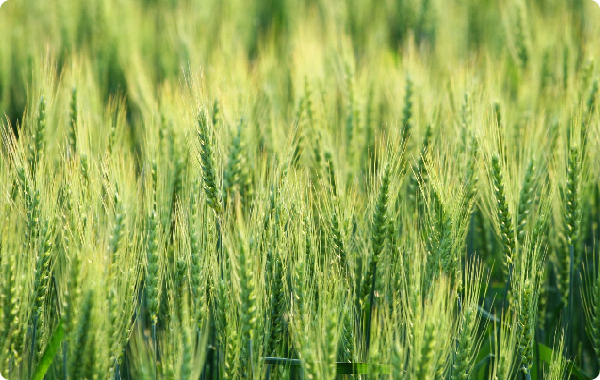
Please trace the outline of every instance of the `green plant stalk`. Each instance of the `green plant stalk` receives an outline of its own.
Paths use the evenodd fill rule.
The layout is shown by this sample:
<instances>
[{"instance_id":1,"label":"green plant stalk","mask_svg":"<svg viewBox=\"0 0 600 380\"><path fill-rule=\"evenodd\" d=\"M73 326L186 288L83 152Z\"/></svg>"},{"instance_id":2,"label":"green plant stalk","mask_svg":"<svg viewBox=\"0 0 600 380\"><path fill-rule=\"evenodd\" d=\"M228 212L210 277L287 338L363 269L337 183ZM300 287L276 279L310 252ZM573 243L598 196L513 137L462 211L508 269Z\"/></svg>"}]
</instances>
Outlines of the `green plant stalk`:
<instances>
[{"instance_id":1,"label":"green plant stalk","mask_svg":"<svg viewBox=\"0 0 600 380\"><path fill-rule=\"evenodd\" d=\"M31 374L31 368L33 364L34 360L35 351L36 343L37 327L38 321L38 317L37 312L34 316L34 318L33 325L31 334L32 340L32 346L30 351L29 360L28 373Z\"/></svg>"},{"instance_id":2,"label":"green plant stalk","mask_svg":"<svg viewBox=\"0 0 600 380\"><path fill-rule=\"evenodd\" d=\"M152 335L153 345L154 350L153 352L154 356L154 360L155 372L154 370L155 376L155 380L158 380L158 349L157 330L156 332L157 327L157 323L153 321L152 328Z\"/></svg>"}]
</instances>

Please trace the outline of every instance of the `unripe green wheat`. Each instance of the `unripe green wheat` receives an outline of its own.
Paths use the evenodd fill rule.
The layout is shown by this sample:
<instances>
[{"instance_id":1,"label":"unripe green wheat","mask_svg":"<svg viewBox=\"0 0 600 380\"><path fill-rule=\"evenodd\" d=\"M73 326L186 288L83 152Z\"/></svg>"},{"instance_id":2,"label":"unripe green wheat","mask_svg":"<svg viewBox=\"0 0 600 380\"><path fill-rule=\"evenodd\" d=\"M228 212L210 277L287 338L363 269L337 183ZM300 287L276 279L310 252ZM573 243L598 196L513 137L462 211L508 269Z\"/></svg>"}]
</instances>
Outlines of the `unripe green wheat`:
<instances>
[{"instance_id":1,"label":"unripe green wheat","mask_svg":"<svg viewBox=\"0 0 600 380\"><path fill-rule=\"evenodd\" d=\"M388 198L388 194L390 183L390 178L391 172L389 166L385 167L381 183L373 217L373 223L371 240L373 253L372 258L372 264L376 265L378 261L384 245L386 233L386 221Z\"/></svg>"},{"instance_id":2,"label":"unripe green wheat","mask_svg":"<svg viewBox=\"0 0 600 380\"><path fill-rule=\"evenodd\" d=\"M344 244L342 238L338 217L336 212L332 212L331 229L331 235L332 243L337 259L339 262L341 270L345 273L348 271L348 264L345 250L344 249Z\"/></svg>"},{"instance_id":3,"label":"unripe green wheat","mask_svg":"<svg viewBox=\"0 0 600 380\"><path fill-rule=\"evenodd\" d=\"M377 267L385 242L387 222L387 212L388 194L390 182L390 166L386 165L379 190L379 194L376 202L373 220L371 236L372 252L370 263L367 275L364 281L363 292L363 314L366 318L365 335L365 354L368 358L369 351L371 322L375 298L375 289L377 282Z\"/></svg>"},{"instance_id":4,"label":"unripe green wheat","mask_svg":"<svg viewBox=\"0 0 600 380\"><path fill-rule=\"evenodd\" d=\"M71 92L71 100L69 117L69 121L67 133L68 143L68 149L70 157L74 157L77 152L77 134L78 112L77 89L78 88L74 87Z\"/></svg>"},{"instance_id":5,"label":"unripe green wheat","mask_svg":"<svg viewBox=\"0 0 600 380\"><path fill-rule=\"evenodd\" d=\"M295 308L295 312L293 317L296 323L300 323L301 325L306 317L306 303L305 305L306 296L304 290L305 290L306 274L306 265L304 260L300 259L296 264L293 276L293 300Z\"/></svg>"},{"instance_id":6,"label":"unripe green wheat","mask_svg":"<svg viewBox=\"0 0 600 380\"><path fill-rule=\"evenodd\" d=\"M330 380L334 380L336 377L336 361L338 338L337 339L338 319L338 314L332 307L326 314L327 319L325 324L326 326L324 350L324 362L325 360L323 379Z\"/></svg>"},{"instance_id":7,"label":"unripe green wheat","mask_svg":"<svg viewBox=\"0 0 600 380\"><path fill-rule=\"evenodd\" d=\"M268 348L269 346L268 352L276 355L284 337L284 313L286 305L285 298L285 293L283 287L283 283L285 280L283 266L280 255L278 254L275 259L275 264L272 281L271 324L271 333Z\"/></svg>"},{"instance_id":8,"label":"unripe green wheat","mask_svg":"<svg viewBox=\"0 0 600 380\"><path fill-rule=\"evenodd\" d=\"M451 380L468 380L472 368L473 354L472 350L476 342L473 342L473 331L476 326L475 323L477 321L476 316L477 310L473 307L468 307L463 312L461 318L461 323L455 350L454 363L452 366Z\"/></svg>"},{"instance_id":9,"label":"unripe green wheat","mask_svg":"<svg viewBox=\"0 0 600 380\"><path fill-rule=\"evenodd\" d=\"M194 183L194 190L190 197L190 216L189 223L190 245L191 264L190 267L190 286L192 311L193 309L196 313L195 318L199 328L201 323L204 319L204 314L203 312L206 305L203 295L201 257L202 254L200 244L200 239L198 235L197 225L198 205L196 201L196 196L199 184L197 179Z\"/></svg>"},{"instance_id":10,"label":"unripe green wheat","mask_svg":"<svg viewBox=\"0 0 600 380\"><path fill-rule=\"evenodd\" d=\"M415 371L415 379L423 379L428 378L429 373L431 364L434 358L434 349L436 345L436 331L434 323L428 322L425 327L423 339L421 343L421 348L419 353L418 353Z\"/></svg>"},{"instance_id":11,"label":"unripe green wheat","mask_svg":"<svg viewBox=\"0 0 600 380\"><path fill-rule=\"evenodd\" d=\"M186 163L183 159L177 159L174 164L173 189L173 194L172 201L174 205L181 195L183 190L183 182L185 174L184 171L185 171Z\"/></svg>"},{"instance_id":12,"label":"unripe green wheat","mask_svg":"<svg viewBox=\"0 0 600 380\"><path fill-rule=\"evenodd\" d=\"M520 64L523 69L527 69L529 58L529 54L526 42L526 37L524 23L523 19L522 10L520 10L517 16L516 25L516 40L517 54Z\"/></svg>"},{"instance_id":13,"label":"unripe green wheat","mask_svg":"<svg viewBox=\"0 0 600 380\"><path fill-rule=\"evenodd\" d=\"M243 371L246 378L250 377L253 378L253 374L251 370L254 361L252 349L254 335L257 315L256 296L255 287L256 289L256 282L255 273L252 266L253 262L243 243L240 241L239 248L240 272L241 302L241 327L242 349L242 359L244 364Z\"/></svg>"},{"instance_id":14,"label":"unripe green wheat","mask_svg":"<svg viewBox=\"0 0 600 380\"><path fill-rule=\"evenodd\" d=\"M578 192L580 176L580 164L579 160L578 147L574 145L570 148L567 170L567 180L565 190L566 213L565 214L567 245L574 245L579 233L580 210L578 202L579 196Z\"/></svg>"},{"instance_id":15,"label":"unripe green wheat","mask_svg":"<svg viewBox=\"0 0 600 380\"><path fill-rule=\"evenodd\" d=\"M350 147L355 133L356 126L358 123L357 117L358 118L357 110L355 104L355 96L354 75L350 66L351 65L346 65L346 85L345 90L346 104L346 143L348 147ZM352 148L347 151L351 154Z\"/></svg>"},{"instance_id":16,"label":"unripe green wheat","mask_svg":"<svg viewBox=\"0 0 600 380\"><path fill-rule=\"evenodd\" d=\"M220 120L220 104L218 99L215 99L213 103L212 116L212 125L215 127L219 124Z\"/></svg>"},{"instance_id":17,"label":"unripe green wheat","mask_svg":"<svg viewBox=\"0 0 600 380\"><path fill-rule=\"evenodd\" d=\"M305 138L303 131L297 128L294 138L293 143L294 149L291 158L290 163L292 167L297 167L301 157L304 150Z\"/></svg>"},{"instance_id":18,"label":"unripe green wheat","mask_svg":"<svg viewBox=\"0 0 600 380\"><path fill-rule=\"evenodd\" d=\"M499 102L494 102L493 107L494 116L497 128L502 126L502 116L501 107Z\"/></svg>"},{"instance_id":19,"label":"unripe green wheat","mask_svg":"<svg viewBox=\"0 0 600 380\"><path fill-rule=\"evenodd\" d=\"M567 169L567 181L565 190L566 212L565 218L566 226L566 235L569 252L568 257L568 289L562 288L567 291L563 293L563 302L567 307L565 310L567 313L563 320L563 326L567 332L565 346L567 355L571 353L571 348L573 325L572 321L573 315L574 299L575 263L575 250L578 240L581 215L579 195L579 185L581 168L581 164L577 145L574 145L570 148ZM567 276L561 275L562 279Z\"/></svg>"},{"instance_id":20,"label":"unripe green wheat","mask_svg":"<svg viewBox=\"0 0 600 380\"><path fill-rule=\"evenodd\" d=\"M116 254L119 248L119 244L125 233L125 223L126 215L124 207L118 193L115 193L114 197L115 213L115 222L112 233L110 237L109 248L109 252L114 263L116 260Z\"/></svg>"},{"instance_id":21,"label":"unripe green wheat","mask_svg":"<svg viewBox=\"0 0 600 380\"><path fill-rule=\"evenodd\" d=\"M87 348L90 340L93 340L91 327L92 323L93 292L88 289L83 301L79 319L77 325L77 329L74 342L74 355L71 357L69 365L69 372L72 379L84 379L85 366L83 365L86 355Z\"/></svg>"},{"instance_id":22,"label":"unripe green wheat","mask_svg":"<svg viewBox=\"0 0 600 380\"><path fill-rule=\"evenodd\" d=\"M353 323L354 319L352 313L352 311L348 308L344 309L339 346L339 353L340 351L339 360L342 362L352 362L354 355L354 327Z\"/></svg>"},{"instance_id":23,"label":"unripe green wheat","mask_svg":"<svg viewBox=\"0 0 600 380\"><path fill-rule=\"evenodd\" d=\"M410 135L410 131L412 127L413 103L413 83L410 77L407 77L406 79L404 101L404 105L402 113L401 136L401 143L404 147L407 143Z\"/></svg>"},{"instance_id":24,"label":"unripe green wheat","mask_svg":"<svg viewBox=\"0 0 600 380\"><path fill-rule=\"evenodd\" d=\"M232 380L236 378L237 373L239 365L239 338L237 330L235 324L231 323L233 324L228 324L227 344L226 348L223 366L223 378L226 380Z\"/></svg>"},{"instance_id":25,"label":"unripe green wheat","mask_svg":"<svg viewBox=\"0 0 600 380\"><path fill-rule=\"evenodd\" d=\"M467 133L471 125L471 121L472 117L471 112L471 104L469 100L469 94L465 92L464 96L464 100L462 105L461 116L461 132L463 139L463 143L466 147L466 141Z\"/></svg>"},{"instance_id":26,"label":"unripe green wheat","mask_svg":"<svg viewBox=\"0 0 600 380\"><path fill-rule=\"evenodd\" d=\"M201 147L200 157L203 174L204 187L207 197L207 201L210 207L214 210L217 215L221 213L222 208L218 188L216 182L215 170L213 161L211 144L208 129L206 114L204 111L201 111L198 117L199 130L197 131Z\"/></svg>"},{"instance_id":27,"label":"unripe green wheat","mask_svg":"<svg viewBox=\"0 0 600 380\"><path fill-rule=\"evenodd\" d=\"M587 325L592 343L596 354L596 359L600 365L600 275L598 275L598 271L595 271L595 280L592 286L592 290L586 306Z\"/></svg>"},{"instance_id":28,"label":"unripe green wheat","mask_svg":"<svg viewBox=\"0 0 600 380\"><path fill-rule=\"evenodd\" d=\"M33 330L35 331L34 338L34 356L36 359L40 357L43 351L45 343L43 339L45 323L44 316L44 307L47 296L49 292L49 287L51 275L52 255L51 249L52 247L52 230L49 226L47 221L45 221L41 232L41 240L36 267L36 272L34 284L35 294L33 311L34 325Z\"/></svg>"},{"instance_id":29,"label":"unripe green wheat","mask_svg":"<svg viewBox=\"0 0 600 380\"><path fill-rule=\"evenodd\" d=\"M39 101L38 112L38 117L33 137L33 146L30 146L30 166L32 173L36 172L37 165L40 159L43 155L45 143L46 113L46 101L43 95Z\"/></svg>"},{"instance_id":30,"label":"unripe green wheat","mask_svg":"<svg viewBox=\"0 0 600 380\"><path fill-rule=\"evenodd\" d=\"M519 310L518 320L519 338L518 349L521 360L521 368L526 376L530 376L530 372L533 366L533 349L535 329L535 319L537 306L535 299L536 298L534 286L531 279L527 279L523 285Z\"/></svg>"},{"instance_id":31,"label":"unripe green wheat","mask_svg":"<svg viewBox=\"0 0 600 380\"><path fill-rule=\"evenodd\" d=\"M305 76L305 91L304 95L305 103L305 107L308 119L309 125L310 126L312 127L315 121L315 115L313 107L313 103L311 87L309 82L307 78Z\"/></svg>"},{"instance_id":32,"label":"unripe green wheat","mask_svg":"<svg viewBox=\"0 0 600 380\"><path fill-rule=\"evenodd\" d=\"M534 160L532 159L529 164L523 181L519 198L516 230L517 240L522 241L525 237L525 228L527 221L527 217L531 211L534 199L533 189L534 191L534 173L535 171Z\"/></svg>"},{"instance_id":33,"label":"unripe green wheat","mask_svg":"<svg viewBox=\"0 0 600 380\"><path fill-rule=\"evenodd\" d=\"M64 313L62 317L65 322L65 334L68 335L73 329L76 323L77 310L81 293L79 275L80 277L80 260L77 254L72 254L70 266L70 270L64 299L65 299L63 307Z\"/></svg>"},{"instance_id":34,"label":"unripe green wheat","mask_svg":"<svg viewBox=\"0 0 600 380\"><path fill-rule=\"evenodd\" d=\"M502 173L500 165L500 159L497 154L492 157L492 176L497 209L497 215L500 226L500 232L501 238L504 248L504 252L509 263L512 263L512 256L515 250L515 239L512 219L506 199Z\"/></svg>"},{"instance_id":35,"label":"unripe green wheat","mask_svg":"<svg viewBox=\"0 0 600 380\"><path fill-rule=\"evenodd\" d=\"M183 302L188 299L188 294L186 293L187 277L187 273L188 269L186 261L180 258L176 261L175 276L175 312L179 321L183 319L183 313L186 306Z\"/></svg>"},{"instance_id":36,"label":"unripe green wheat","mask_svg":"<svg viewBox=\"0 0 600 380\"><path fill-rule=\"evenodd\" d=\"M413 167L413 172L410 177L409 182L407 186L408 197L413 200L417 197L419 189L419 183L423 187L426 185L428 180L427 169L424 163L424 161L428 153L431 142L433 136L433 132L431 124L429 124L426 129L422 144L421 151L419 157L418 163Z\"/></svg>"},{"instance_id":37,"label":"unripe green wheat","mask_svg":"<svg viewBox=\"0 0 600 380\"><path fill-rule=\"evenodd\" d=\"M479 145L477 139L473 136L471 144L471 149L469 155L466 174L465 179L465 204L468 207L472 207L471 204L475 199L477 195L477 184L479 179L477 175L477 170L476 166L478 157ZM472 213L472 209L469 209L467 213L468 214Z\"/></svg>"},{"instance_id":38,"label":"unripe green wheat","mask_svg":"<svg viewBox=\"0 0 600 380\"><path fill-rule=\"evenodd\" d=\"M159 292L160 288L159 283L159 267L158 258L159 254L158 231L158 217L156 211L153 209L148 219L147 236L147 246L146 250L147 254L147 263L145 283L146 295L148 302L148 309L151 320L153 324L156 324L158 320L159 300Z\"/></svg>"},{"instance_id":39,"label":"unripe green wheat","mask_svg":"<svg viewBox=\"0 0 600 380\"><path fill-rule=\"evenodd\" d=\"M550 54L548 50L547 49L544 53L542 60L542 67L540 77L540 92L544 92L548 86L549 83L552 78L552 76L550 66Z\"/></svg>"},{"instance_id":40,"label":"unripe green wheat","mask_svg":"<svg viewBox=\"0 0 600 380\"><path fill-rule=\"evenodd\" d=\"M182 353L182 357L180 371L180 380L189 380L192 378L193 362L193 348L191 334L187 326L182 326L181 332L182 348L181 346Z\"/></svg>"},{"instance_id":41,"label":"unripe green wheat","mask_svg":"<svg viewBox=\"0 0 600 380\"><path fill-rule=\"evenodd\" d=\"M236 136L234 136L229 152L229 157L228 162L223 174L223 201L224 207L227 207L228 200L235 187L239 186L239 182L241 170L241 133L243 120L240 120L240 124L238 128Z\"/></svg>"},{"instance_id":42,"label":"unripe green wheat","mask_svg":"<svg viewBox=\"0 0 600 380\"><path fill-rule=\"evenodd\" d=\"M325 161L327 166L327 170L329 175L329 182L332 189L332 192L334 196L338 195L337 189L336 174L335 168L332 155L329 151L326 151L324 155Z\"/></svg>"}]
</instances>

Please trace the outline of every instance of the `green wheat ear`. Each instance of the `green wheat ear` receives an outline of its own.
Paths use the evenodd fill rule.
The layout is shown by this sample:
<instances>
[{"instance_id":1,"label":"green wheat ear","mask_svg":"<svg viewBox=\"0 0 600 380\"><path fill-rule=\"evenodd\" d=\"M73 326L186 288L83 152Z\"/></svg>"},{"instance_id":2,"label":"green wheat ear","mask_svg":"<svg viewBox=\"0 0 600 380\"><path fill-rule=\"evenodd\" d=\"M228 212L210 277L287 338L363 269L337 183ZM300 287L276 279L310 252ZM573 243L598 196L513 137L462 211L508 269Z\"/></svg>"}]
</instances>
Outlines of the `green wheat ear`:
<instances>
[{"instance_id":1,"label":"green wheat ear","mask_svg":"<svg viewBox=\"0 0 600 380\"><path fill-rule=\"evenodd\" d=\"M404 105L402 113L401 137L402 141L402 146L407 144L412 126L413 104L413 83L410 77L407 77L406 80L404 100Z\"/></svg>"},{"instance_id":2,"label":"green wheat ear","mask_svg":"<svg viewBox=\"0 0 600 380\"><path fill-rule=\"evenodd\" d=\"M202 248L198 228L199 221L198 214L198 210L199 206L196 200L199 186L199 180L195 180L193 186L193 190L190 196L190 213L188 226L189 230L190 248L191 263L190 268L190 282L191 304L194 311L195 309L195 315L191 316L196 320L198 330L200 328L205 315L205 310L206 303L203 294L204 288L203 284L207 283L202 281L203 277L201 260L202 258Z\"/></svg>"},{"instance_id":3,"label":"green wheat ear","mask_svg":"<svg viewBox=\"0 0 600 380\"><path fill-rule=\"evenodd\" d=\"M390 179L391 171L389 165L386 165L379 190L379 194L377 200L373 220L372 240L373 258L373 263L377 264L380 255L383 249L386 233L386 219L388 200L388 193L390 185Z\"/></svg>"},{"instance_id":4,"label":"green wheat ear","mask_svg":"<svg viewBox=\"0 0 600 380\"><path fill-rule=\"evenodd\" d=\"M33 144L30 148L30 155L29 162L32 173L36 174L35 173L40 159L43 155L45 145L46 113L46 99L42 96L39 103L38 110L38 116L37 121L35 125L35 130L33 136Z\"/></svg>"},{"instance_id":5,"label":"green wheat ear","mask_svg":"<svg viewBox=\"0 0 600 380\"><path fill-rule=\"evenodd\" d=\"M381 182L373 216L371 237L372 253L367 274L364 281L362 293L363 303L363 314L366 322L365 331L365 357L368 358L370 341L372 313L374 309L374 304L375 300L374 296L377 283L377 265L384 247L387 233L387 216L388 196L390 181L391 170L389 164L386 164Z\"/></svg>"},{"instance_id":6,"label":"green wheat ear","mask_svg":"<svg viewBox=\"0 0 600 380\"><path fill-rule=\"evenodd\" d=\"M517 54L520 64L523 69L527 69L529 58L529 54L526 42L526 36L524 23L523 18L523 12L524 11L520 10L517 16L516 25L516 40Z\"/></svg>"},{"instance_id":7,"label":"green wheat ear","mask_svg":"<svg viewBox=\"0 0 600 380\"><path fill-rule=\"evenodd\" d=\"M44 316L44 308L46 299L48 295L51 276L52 259L53 259L51 250L53 246L52 235L52 229L49 225L48 221L44 221L41 233L41 243L39 249L38 257L36 265L36 272L34 284L35 293L34 304L34 341L35 358L39 358L43 352L44 346L43 335L45 323Z\"/></svg>"},{"instance_id":8,"label":"green wheat ear","mask_svg":"<svg viewBox=\"0 0 600 380\"><path fill-rule=\"evenodd\" d=\"M416 366L416 379L426 379L429 371L430 365L433 360L435 355L434 351L436 344L436 333L435 324L432 322L428 322L425 327L423 339L420 352L418 354L418 360Z\"/></svg>"},{"instance_id":9,"label":"green wheat ear","mask_svg":"<svg viewBox=\"0 0 600 380\"><path fill-rule=\"evenodd\" d=\"M516 247L512 217L510 213L506 199L499 155L495 154L492 157L492 175L495 199L496 201L496 211L500 229L500 235L504 250L504 254L506 258L508 266L508 274L503 297L501 302L501 308L504 308L512 280L513 269L514 265L513 261L513 257Z\"/></svg>"},{"instance_id":10,"label":"green wheat ear","mask_svg":"<svg viewBox=\"0 0 600 380\"><path fill-rule=\"evenodd\" d=\"M568 289L564 289L563 296L563 302L567 307L563 326L567 332L565 348L568 356L571 350L573 324L570 319L573 317L574 297L575 267L577 240L578 242L581 215L579 195L579 183L580 179L581 165L578 147L574 145L570 148L566 174L567 178L565 191L566 211L565 219L566 225L566 234L568 249Z\"/></svg>"},{"instance_id":11,"label":"green wheat ear","mask_svg":"<svg viewBox=\"0 0 600 380\"><path fill-rule=\"evenodd\" d=\"M410 177L407 187L408 197L414 201L416 200L419 190L419 184L421 180L421 186L425 186L428 180L427 169L424 161L429 151L433 136L433 130L431 124L428 123L423 140L418 162L413 168L413 172Z\"/></svg>"},{"instance_id":12,"label":"green wheat ear","mask_svg":"<svg viewBox=\"0 0 600 380\"><path fill-rule=\"evenodd\" d=\"M110 237L109 248L109 252L114 263L116 260L116 255L119 248L120 243L125 233L126 215L125 209L120 197L118 193L115 193L114 197L115 217L115 224L112 233Z\"/></svg>"},{"instance_id":13,"label":"green wheat ear","mask_svg":"<svg viewBox=\"0 0 600 380\"><path fill-rule=\"evenodd\" d=\"M235 323L227 323L228 331L227 338L227 343L223 365L223 374L225 380L230 380L236 379L236 377L240 363L239 356L240 345L238 332Z\"/></svg>"},{"instance_id":14,"label":"green wheat ear","mask_svg":"<svg viewBox=\"0 0 600 380\"><path fill-rule=\"evenodd\" d=\"M472 203L475 199L477 195L477 184L479 179L477 175L476 167L479 150L479 144L476 138L474 136L472 139L471 146L465 179L465 203L468 207L472 207ZM472 211L470 208L468 214Z\"/></svg>"},{"instance_id":15,"label":"green wheat ear","mask_svg":"<svg viewBox=\"0 0 600 380\"><path fill-rule=\"evenodd\" d=\"M336 171L331 152L327 151L326 151L324 155L327 167L327 171L329 175L329 182L332 189L332 192L334 196L338 196L336 177Z\"/></svg>"},{"instance_id":16,"label":"green wheat ear","mask_svg":"<svg viewBox=\"0 0 600 380\"><path fill-rule=\"evenodd\" d=\"M223 174L223 204L225 208L227 208L228 202L233 192L235 187L240 185L239 184L241 173L241 133L243 120L240 120L240 123L238 127L237 133L234 137L230 149L228 162Z\"/></svg>"},{"instance_id":17,"label":"green wheat ear","mask_svg":"<svg viewBox=\"0 0 600 380\"><path fill-rule=\"evenodd\" d=\"M364 301L365 307L367 307L368 298L374 285L373 278L376 274L377 264L384 246L386 234L386 229L388 193L390 182L390 170L389 165L386 165L375 206L373 217L371 237L371 244L372 252L369 266L364 281L362 293L362 297Z\"/></svg>"},{"instance_id":18,"label":"green wheat ear","mask_svg":"<svg viewBox=\"0 0 600 380\"><path fill-rule=\"evenodd\" d=\"M355 348L354 341L354 322L353 314L350 308L344 308L343 316L339 346L340 357L339 360L343 362L352 362L354 355Z\"/></svg>"},{"instance_id":19,"label":"green wheat ear","mask_svg":"<svg viewBox=\"0 0 600 380\"><path fill-rule=\"evenodd\" d=\"M589 126L593 123L592 119L596 106L598 95L599 88L598 79L594 79L590 90L588 96L586 103L586 107L585 112L582 116L581 129L580 136L581 134L581 155L583 161L586 156L587 152L589 133Z\"/></svg>"},{"instance_id":20,"label":"green wheat ear","mask_svg":"<svg viewBox=\"0 0 600 380\"><path fill-rule=\"evenodd\" d=\"M567 179L565 191L566 211L565 217L567 242L568 245L574 245L579 233L580 210L579 207L579 194L578 194L580 175L580 167L578 147L574 145L570 148L567 170Z\"/></svg>"},{"instance_id":21,"label":"green wheat ear","mask_svg":"<svg viewBox=\"0 0 600 380\"><path fill-rule=\"evenodd\" d=\"M534 199L533 189L534 191L534 174L535 170L534 161L533 158L529 163L521 189L519 200L517 219L516 233L518 241L523 241L525 237L525 228L527 221L527 217L531 211Z\"/></svg>"},{"instance_id":22,"label":"green wheat ear","mask_svg":"<svg viewBox=\"0 0 600 380\"><path fill-rule=\"evenodd\" d=\"M86 353L89 343L94 340L90 333L94 330L91 328L92 320L93 296L92 290L88 290L84 297L76 332L74 343L74 354L71 358L69 371L73 379L84 379L84 366L81 364L85 362Z\"/></svg>"},{"instance_id":23,"label":"green wheat ear","mask_svg":"<svg viewBox=\"0 0 600 380\"><path fill-rule=\"evenodd\" d=\"M535 319L537 307L537 298L532 280L528 278L522 286L521 297L520 296L521 301L519 307L519 312L517 325L519 332L518 350L521 358L521 368L524 374L530 379L530 372L533 366L533 352L535 329Z\"/></svg>"},{"instance_id":24,"label":"green wheat ear","mask_svg":"<svg viewBox=\"0 0 600 380\"><path fill-rule=\"evenodd\" d=\"M212 124L215 128L217 126L220 121L221 112L220 109L220 104L218 99L215 99L213 103L212 116Z\"/></svg>"},{"instance_id":25,"label":"green wheat ear","mask_svg":"<svg viewBox=\"0 0 600 380\"><path fill-rule=\"evenodd\" d=\"M587 291L584 295L583 301L584 303L584 308L586 319L587 330L595 352L597 361L600 365L600 273L597 266L593 265L592 278L587 277Z\"/></svg>"},{"instance_id":26,"label":"green wheat ear","mask_svg":"<svg viewBox=\"0 0 600 380\"><path fill-rule=\"evenodd\" d=\"M471 336L477 311L472 308L467 308L463 313L459 335L457 341L457 345L452 372L451 380L465 380L468 378L470 366L470 353L469 349L472 345Z\"/></svg>"},{"instance_id":27,"label":"green wheat ear","mask_svg":"<svg viewBox=\"0 0 600 380\"><path fill-rule=\"evenodd\" d=\"M496 199L497 215L500 226L500 232L505 254L509 263L512 263L512 257L515 251L515 236L512 219L506 198L502 172L500 164L500 158L496 153L492 158L492 176L494 189L494 194Z\"/></svg>"},{"instance_id":28,"label":"green wheat ear","mask_svg":"<svg viewBox=\"0 0 600 380\"><path fill-rule=\"evenodd\" d=\"M590 90L586 104L587 113L586 111L586 113L588 117L593 113L596 107L596 104L598 93L599 88L598 79L594 79L592 86Z\"/></svg>"},{"instance_id":29,"label":"green wheat ear","mask_svg":"<svg viewBox=\"0 0 600 380\"><path fill-rule=\"evenodd\" d=\"M215 168L212 153L211 141L208 129L206 113L202 110L198 117L198 124L199 128L197 132L201 148L200 157L203 175L204 185L204 189L207 196L207 201L209 205L218 216L222 210L221 201L218 188L216 182Z\"/></svg>"},{"instance_id":30,"label":"green wheat ear","mask_svg":"<svg viewBox=\"0 0 600 380\"><path fill-rule=\"evenodd\" d=\"M77 88L73 87L71 94L71 101L70 108L68 129L67 133L69 153L71 157L74 157L77 151L77 135L78 113Z\"/></svg>"},{"instance_id":31,"label":"green wheat ear","mask_svg":"<svg viewBox=\"0 0 600 380\"><path fill-rule=\"evenodd\" d=\"M148 309L152 323L154 325L158 322L159 300L159 292L160 288L159 283L159 264L158 260L159 254L159 225L158 216L155 210L152 211L148 219L147 246L147 264L145 284L146 288L146 294L148 302Z\"/></svg>"},{"instance_id":32,"label":"green wheat ear","mask_svg":"<svg viewBox=\"0 0 600 380\"><path fill-rule=\"evenodd\" d=\"M281 255L277 254L275 260L275 265L273 273L272 286L271 319L271 334L268 345L268 352L277 355L278 352L284 338L285 321L284 316L286 304L286 299L284 290L282 285L285 280L285 276Z\"/></svg>"},{"instance_id":33,"label":"green wheat ear","mask_svg":"<svg viewBox=\"0 0 600 380\"><path fill-rule=\"evenodd\" d=\"M349 148L351 146L353 137L354 137L356 125L358 124L358 111L355 105L355 94L354 75L350 66L351 65L346 65L346 88L345 86L346 94L345 92L347 106L346 117L346 143ZM351 152L351 149L348 150Z\"/></svg>"},{"instance_id":34,"label":"green wheat ear","mask_svg":"<svg viewBox=\"0 0 600 380\"><path fill-rule=\"evenodd\" d=\"M348 263L341 232L340 225L337 213L333 211L331 222L331 234L332 244L334 249L341 268L342 272L347 273L348 269Z\"/></svg>"},{"instance_id":35,"label":"green wheat ear","mask_svg":"<svg viewBox=\"0 0 600 380\"><path fill-rule=\"evenodd\" d=\"M187 306L184 302L187 298L186 286L187 286L187 277L188 268L187 263L184 259L180 258L176 261L175 272L175 293L175 312L179 321L183 321L183 316L184 310Z\"/></svg>"},{"instance_id":36,"label":"green wheat ear","mask_svg":"<svg viewBox=\"0 0 600 380\"><path fill-rule=\"evenodd\" d=\"M255 333L255 327L257 322L256 281L252 258L245 245L244 237L240 235L239 242L240 280L241 294L241 322L242 354L244 377L253 376L252 369L254 357L252 350Z\"/></svg>"}]
</instances>

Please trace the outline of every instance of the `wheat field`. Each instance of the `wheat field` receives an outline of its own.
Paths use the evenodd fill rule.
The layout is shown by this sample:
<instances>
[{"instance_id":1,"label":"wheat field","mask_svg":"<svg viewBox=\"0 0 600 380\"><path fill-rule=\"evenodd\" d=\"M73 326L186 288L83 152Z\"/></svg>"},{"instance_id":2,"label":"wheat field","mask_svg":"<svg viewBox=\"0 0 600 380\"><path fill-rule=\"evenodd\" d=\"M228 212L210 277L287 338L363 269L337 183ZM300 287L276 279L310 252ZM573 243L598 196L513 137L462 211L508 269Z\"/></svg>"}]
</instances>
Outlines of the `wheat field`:
<instances>
[{"instance_id":1,"label":"wheat field","mask_svg":"<svg viewBox=\"0 0 600 380\"><path fill-rule=\"evenodd\" d=\"M180 0L9 0L0 7L0 370L5 379L63 380L394 379L593 379L600 371L600 133L598 107L600 8L589 0Z\"/></svg>"}]
</instances>

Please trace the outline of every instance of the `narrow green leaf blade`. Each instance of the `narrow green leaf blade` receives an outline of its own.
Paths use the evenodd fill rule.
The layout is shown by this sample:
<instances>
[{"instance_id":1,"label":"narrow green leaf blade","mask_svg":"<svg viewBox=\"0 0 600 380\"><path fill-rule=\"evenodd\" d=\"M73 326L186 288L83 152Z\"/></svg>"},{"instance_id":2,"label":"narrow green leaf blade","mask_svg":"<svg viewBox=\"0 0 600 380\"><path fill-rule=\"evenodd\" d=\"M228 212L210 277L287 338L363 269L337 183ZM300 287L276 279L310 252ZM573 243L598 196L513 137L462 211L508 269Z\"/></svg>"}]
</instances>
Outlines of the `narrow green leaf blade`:
<instances>
[{"instance_id":1,"label":"narrow green leaf blade","mask_svg":"<svg viewBox=\"0 0 600 380\"><path fill-rule=\"evenodd\" d=\"M55 330L49 341L47 346L30 380L43 380L45 374L52 363L54 358L59 350L65 335L64 325L62 320L61 320Z\"/></svg>"}]
</instances>

